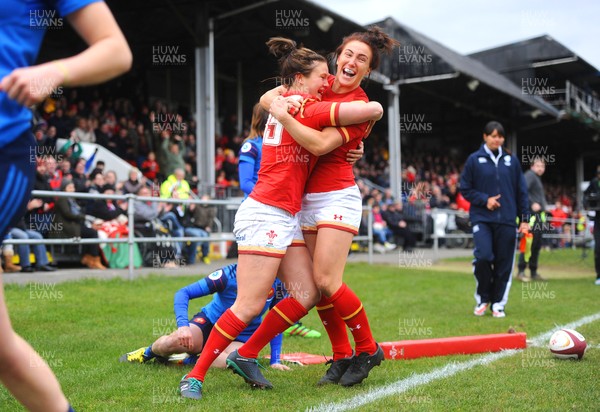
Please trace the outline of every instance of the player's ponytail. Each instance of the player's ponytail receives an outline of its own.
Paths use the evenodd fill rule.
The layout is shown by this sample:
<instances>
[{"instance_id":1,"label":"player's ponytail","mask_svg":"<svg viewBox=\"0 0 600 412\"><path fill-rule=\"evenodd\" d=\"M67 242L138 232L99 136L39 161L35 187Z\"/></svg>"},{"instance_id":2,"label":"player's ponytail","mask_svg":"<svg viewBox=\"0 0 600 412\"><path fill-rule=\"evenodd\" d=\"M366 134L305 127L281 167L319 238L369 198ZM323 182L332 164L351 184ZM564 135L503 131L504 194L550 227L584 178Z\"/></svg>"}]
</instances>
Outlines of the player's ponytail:
<instances>
[{"instance_id":1,"label":"player's ponytail","mask_svg":"<svg viewBox=\"0 0 600 412\"><path fill-rule=\"evenodd\" d=\"M284 86L290 86L293 82L296 74L300 74L304 76L309 76L317 62L327 62L323 56L310 49L300 46L299 48L294 40L281 37L275 37L270 39L266 43L270 53L277 57L279 62L281 81Z\"/></svg>"},{"instance_id":2,"label":"player's ponytail","mask_svg":"<svg viewBox=\"0 0 600 412\"><path fill-rule=\"evenodd\" d=\"M270 53L277 57L280 63L283 64L290 54L291 55L297 48L296 42L290 39L282 37L274 37L269 39L266 43Z\"/></svg>"},{"instance_id":3,"label":"player's ponytail","mask_svg":"<svg viewBox=\"0 0 600 412\"><path fill-rule=\"evenodd\" d=\"M262 108L261 103L256 103L253 109L250 132L244 141L248 140L257 136L262 136L268 117L269 112Z\"/></svg>"}]
</instances>

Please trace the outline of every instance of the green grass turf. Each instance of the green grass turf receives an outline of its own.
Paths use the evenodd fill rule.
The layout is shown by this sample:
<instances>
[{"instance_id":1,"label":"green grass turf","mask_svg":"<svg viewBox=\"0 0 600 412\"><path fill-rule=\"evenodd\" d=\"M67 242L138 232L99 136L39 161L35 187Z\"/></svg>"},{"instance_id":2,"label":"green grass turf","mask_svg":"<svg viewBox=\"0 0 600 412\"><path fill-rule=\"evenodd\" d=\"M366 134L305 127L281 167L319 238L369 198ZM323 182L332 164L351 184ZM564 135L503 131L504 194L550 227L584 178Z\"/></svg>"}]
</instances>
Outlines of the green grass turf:
<instances>
[{"instance_id":1,"label":"green grass turf","mask_svg":"<svg viewBox=\"0 0 600 412\"><path fill-rule=\"evenodd\" d=\"M325 366L294 366L287 372L268 370L264 374L276 387L272 391L252 391L239 377L226 370L210 370L205 383L203 401L197 402L180 399L177 388L180 378L189 368L126 364L117 362L121 354L149 344L160 335L175 328L172 306L173 292L194 281L195 277L150 277L132 281L116 280L89 280L59 284L5 285L6 296L14 328L31 343L53 368L72 404L80 411L141 411L234 410L257 411L301 410L326 402L338 402L415 374L428 372L452 362L464 362L481 355L425 358L407 361L386 361L361 385L351 388L335 386L316 388L314 384L326 370ZM348 266L345 280L363 300L376 338L380 341L390 341L506 332L510 326L532 338L554 327L600 311L600 288L592 285L593 272L586 278L569 276L569 271L547 283L513 284L505 319L472 316L474 283L470 272L353 264ZM555 360L546 348L529 348L512 356L361 407L360 410L466 410L595 410L600 404L598 381L600 377L600 329L597 321L579 328L592 347L582 361ZM284 338L284 351L329 354L330 348L325 334L321 339ZM0 388L0 411L22 410L4 388ZM324 333L315 312L311 311L303 323ZM193 314L208 301L209 297L195 300L189 307ZM560 266L571 255L567 254L549 265Z\"/></svg>"},{"instance_id":2,"label":"green grass turf","mask_svg":"<svg viewBox=\"0 0 600 412\"><path fill-rule=\"evenodd\" d=\"M543 249L540 254L539 263L540 271L546 266L556 270L557 269L571 269L576 268L582 270L594 271L594 265L593 250L588 248L584 250L580 248L574 249L553 249L547 250ZM473 258L461 256L462 257L457 257L445 259L446 262L471 262Z\"/></svg>"}]
</instances>

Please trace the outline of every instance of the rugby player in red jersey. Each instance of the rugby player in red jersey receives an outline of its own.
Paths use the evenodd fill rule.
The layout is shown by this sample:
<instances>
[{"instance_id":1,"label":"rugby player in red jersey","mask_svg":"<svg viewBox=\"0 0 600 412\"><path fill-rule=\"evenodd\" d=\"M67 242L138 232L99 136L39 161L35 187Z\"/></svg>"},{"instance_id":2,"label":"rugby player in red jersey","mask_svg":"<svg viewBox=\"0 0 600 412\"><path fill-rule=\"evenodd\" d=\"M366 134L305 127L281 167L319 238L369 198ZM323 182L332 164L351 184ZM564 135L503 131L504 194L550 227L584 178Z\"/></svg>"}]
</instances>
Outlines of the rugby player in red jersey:
<instances>
[{"instance_id":1,"label":"rugby player in red jersey","mask_svg":"<svg viewBox=\"0 0 600 412\"><path fill-rule=\"evenodd\" d=\"M355 183L352 167L345 160L348 150L356 147L369 134L373 121L347 127L327 128L321 131L305 127L277 104L271 106L271 112L294 138L299 143L311 153L320 157L308 180L300 214L301 225L306 244L313 259L313 270L315 282L322 294L317 310L331 341L334 356L332 365L318 384L338 383L344 386L351 386L362 382L368 375L371 369L383 360L383 352L373 337L365 311L359 298L342 280L347 255L354 235L358 233L362 212L362 201L359 189ZM398 43L377 27L373 27L364 32L354 33L346 37L337 49L337 74L329 79L332 86L323 93L323 101L368 101L368 97L360 86L361 82L371 71L379 66L381 54L390 52ZM266 106L280 90L274 89L263 96L260 103ZM351 330L355 343L354 352L347 337L346 326Z\"/></svg>"},{"instance_id":2,"label":"rugby player in red jersey","mask_svg":"<svg viewBox=\"0 0 600 412\"><path fill-rule=\"evenodd\" d=\"M302 238L297 218L306 181L316 158L296 143L276 120L270 116L263 138L263 151L258 181L248 199L243 202L236 214L234 230L238 244L238 293L235 303L218 320L194 369L180 381L180 392L183 397L197 399L202 398L202 384L209 366L214 360L260 311L278 270L290 295L275 306L256 333L256 345L264 346L263 339L267 342L304 316L320 300L320 294L313 281L311 260L306 247L288 248L294 240ZM352 124L381 118L384 109L377 103L356 103L318 102L322 91L328 87L328 70L325 58L309 49L299 48L290 39L274 38L267 43L271 52L279 58L283 84L289 85L286 95L302 102L297 117L302 123L318 129L339 124ZM228 358L228 365L253 385L265 388L273 387L259 372L256 356L247 358L234 351Z\"/></svg>"}]
</instances>

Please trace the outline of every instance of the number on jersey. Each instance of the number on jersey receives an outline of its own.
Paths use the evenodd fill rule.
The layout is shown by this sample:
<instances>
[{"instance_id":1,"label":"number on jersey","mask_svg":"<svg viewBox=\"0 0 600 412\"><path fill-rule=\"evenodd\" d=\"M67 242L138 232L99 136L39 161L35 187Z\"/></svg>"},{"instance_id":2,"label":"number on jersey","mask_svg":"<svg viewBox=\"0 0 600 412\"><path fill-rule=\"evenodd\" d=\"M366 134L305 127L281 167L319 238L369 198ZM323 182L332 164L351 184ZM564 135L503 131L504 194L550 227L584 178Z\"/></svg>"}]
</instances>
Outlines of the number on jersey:
<instances>
[{"instance_id":1,"label":"number on jersey","mask_svg":"<svg viewBox=\"0 0 600 412\"><path fill-rule=\"evenodd\" d=\"M264 134L263 139L263 144L267 145L276 146L280 145L282 140L283 127L282 124L273 117L270 114L266 125Z\"/></svg>"}]
</instances>

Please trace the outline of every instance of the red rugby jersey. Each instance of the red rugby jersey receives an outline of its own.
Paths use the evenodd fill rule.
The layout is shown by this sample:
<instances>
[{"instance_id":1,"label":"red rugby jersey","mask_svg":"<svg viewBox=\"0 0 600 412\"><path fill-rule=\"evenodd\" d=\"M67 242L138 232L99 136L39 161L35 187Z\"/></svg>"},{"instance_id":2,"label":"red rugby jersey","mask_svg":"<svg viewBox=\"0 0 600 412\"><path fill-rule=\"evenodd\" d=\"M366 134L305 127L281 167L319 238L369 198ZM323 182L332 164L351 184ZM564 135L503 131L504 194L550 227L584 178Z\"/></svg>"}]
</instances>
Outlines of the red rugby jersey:
<instances>
[{"instance_id":1,"label":"red rugby jersey","mask_svg":"<svg viewBox=\"0 0 600 412\"><path fill-rule=\"evenodd\" d=\"M374 122L370 121L355 125L343 127L337 127L343 140L344 144L325 155L319 157L317 163L308 179L305 191L307 193L317 193L334 191L353 186L355 182L352 166L346 161L346 157L349 150L357 148L361 140L367 137L370 132ZM331 86L336 76L330 75L329 80L330 86L324 93L322 97L323 102L328 101L344 102L361 101L369 102L369 99L363 89L359 87L350 92L340 94L333 92Z\"/></svg>"},{"instance_id":2,"label":"red rugby jersey","mask_svg":"<svg viewBox=\"0 0 600 412\"><path fill-rule=\"evenodd\" d=\"M263 140L261 164L258 174L258 180L253 190L249 196L262 203L283 209L294 215L301 209L301 201L307 179L316 162L316 157L299 145L275 118L269 116L263 136ZM305 95L301 96L296 93L289 93L284 96L298 95L302 102L302 108L296 119L303 124L315 129L320 130L328 126L333 126L339 122L339 102L318 102L313 98Z\"/></svg>"}]
</instances>

